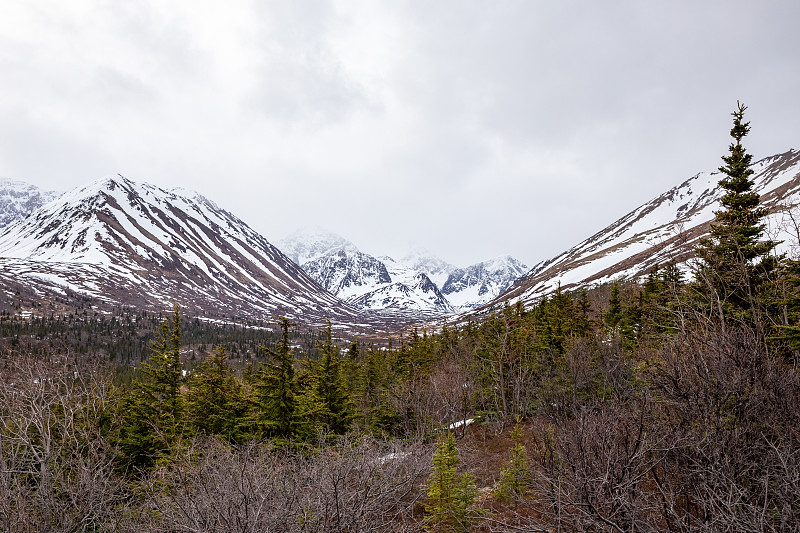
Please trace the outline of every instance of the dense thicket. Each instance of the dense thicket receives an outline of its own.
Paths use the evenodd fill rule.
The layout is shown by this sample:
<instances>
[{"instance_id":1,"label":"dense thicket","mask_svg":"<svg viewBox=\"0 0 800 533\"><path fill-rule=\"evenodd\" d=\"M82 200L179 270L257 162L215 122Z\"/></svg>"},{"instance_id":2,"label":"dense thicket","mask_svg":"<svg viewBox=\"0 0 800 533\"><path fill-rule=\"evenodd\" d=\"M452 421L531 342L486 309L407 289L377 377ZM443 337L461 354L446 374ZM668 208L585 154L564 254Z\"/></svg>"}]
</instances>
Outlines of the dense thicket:
<instances>
[{"instance_id":1,"label":"dense thicket","mask_svg":"<svg viewBox=\"0 0 800 533\"><path fill-rule=\"evenodd\" d=\"M761 238L759 205L747 182L747 155L740 142L747 131L743 105L736 110L723 187L732 188L691 273L669 264L652 271L642 283L618 283L572 294L558 289L532 306L509 305L467 323L411 332L382 346L335 338L331 325L314 336L299 336L288 319L278 318L276 331L252 346L252 357L234 364L222 345L193 361L187 331L199 325L176 312L155 325L147 358L125 381L99 366L89 367L59 351L26 352L17 345L3 357L0 395L0 531L732 531L796 531L800 518L800 376L797 369L800 323L800 272L797 261L769 254L774 244ZM233 330L243 343L257 341L243 330ZM22 327L19 319L6 316L5 326ZM131 331L129 321L119 320L119 332Z\"/></svg>"}]
</instances>

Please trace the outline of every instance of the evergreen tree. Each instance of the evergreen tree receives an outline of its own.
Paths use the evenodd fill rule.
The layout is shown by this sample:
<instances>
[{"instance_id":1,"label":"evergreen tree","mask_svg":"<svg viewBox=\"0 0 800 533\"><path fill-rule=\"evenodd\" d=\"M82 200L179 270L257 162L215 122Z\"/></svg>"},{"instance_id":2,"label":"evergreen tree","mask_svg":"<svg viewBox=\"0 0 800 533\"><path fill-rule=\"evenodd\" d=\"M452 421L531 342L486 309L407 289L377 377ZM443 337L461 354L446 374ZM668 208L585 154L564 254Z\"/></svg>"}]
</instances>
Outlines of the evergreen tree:
<instances>
[{"instance_id":1,"label":"evergreen tree","mask_svg":"<svg viewBox=\"0 0 800 533\"><path fill-rule=\"evenodd\" d=\"M679 307L681 303L683 291L683 273L673 262L661 268L655 266L649 273L640 293L638 304L641 326L640 335L648 336L648 338L657 338L676 331L679 327Z\"/></svg>"},{"instance_id":2,"label":"evergreen tree","mask_svg":"<svg viewBox=\"0 0 800 533\"><path fill-rule=\"evenodd\" d=\"M354 337L348 348L344 361L344 367L343 369L348 391L351 397L356 397L363 392L363 382L361 374L361 356L359 348L358 340Z\"/></svg>"},{"instance_id":3,"label":"evergreen tree","mask_svg":"<svg viewBox=\"0 0 800 533\"><path fill-rule=\"evenodd\" d=\"M295 376L293 352L289 340L289 327L293 325L288 318L281 316L277 320L282 332L282 339L275 346L274 350L264 347L259 347L271 357L272 362L264 365L260 368L258 373L257 392L260 411L259 422L265 435L283 440L292 438L295 434L297 428L296 397L297 387Z\"/></svg>"},{"instance_id":4,"label":"evergreen tree","mask_svg":"<svg viewBox=\"0 0 800 533\"><path fill-rule=\"evenodd\" d=\"M147 468L153 465L156 460L167 456L182 434L184 408L180 391L183 380L182 367L180 359L181 338L180 315L180 308L176 305L172 316L163 322L158 336L152 346L152 354L149 359L141 364L140 370L142 377L132 383L132 389L122 402L123 416L120 439L120 449L124 458L132 467Z\"/></svg>"},{"instance_id":5,"label":"evergreen tree","mask_svg":"<svg viewBox=\"0 0 800 533\"><path fill-rule=\"evenodd\" d=\"M197 367L193 373L185 399L187 420L197 432L210 435L218 435L236 441L246 440L247 435L242 434L240 424L247 410L247 406L242 384L234 375L227 363L228 356L224 348L218 346L207 359Z\"/></svg>"},{"instance_id":6,"label":"evergreen tree","mask_svg":"<svg viewBox=\"0 0 800 533\"><path fill-rule=\"evenodd\" d=\"M518 418L516 424L510 435L514 444L511 450L511 456L501 469L499 482L494 494L500 499L510 499L516 502L523 500L526 492L531 485L532 465L526 449L522 443L524 436L524 430Z\"/></svg>"},{"instance_id":7,"label":"evergreen tree","mask_svg":"<svg viewBox=\"0 0 800 533\"><path fill-rule=\"evenodd\" d=\"M295 395L294 428L293 435L300 439L308 439L313 438L321 427L325 426L325 421L330 417L325 404L319 393L319 366L318 362L306 357L300 370L295 375Z\"/></svg>"},{"instance_id":8,"label":"evergreen tree","mask_svg":"<svg viewBox=\"0 0 800 533\"><path fill-rule=\"evenodd\" d=\"M324 335L324 341L318 344L322 354L318 370L317 395L321 399L324 410L322 416L322 421L328 429L338 434L344 434L347 430L354 417L348 391L341 372L341 362L338 349L333 342L331 324L329 320Z\"/></svg>"},{"instance_id":9,"label":"evergreen tree","mask_svg":"<svg viewBox=\"0 0 800 533\"><path fill-rule=\"evenodd\" d=\"M745 106L737 102L737 110L732 113L733 125L730 134L734 141L729 145L729 155L721 157L725 164L718 169L725 175L718 183L725 193L721 199L722 209L716 212L715 220L711 227L710 238L701 240L696 250L700 262L697 274L696 288L703 301L716 311L723 320L727 316L752 319L760 286L775 263L769 256L777 243L769 240L760 240L764 230L762 219L767 214L766 209L760 206L760 197L753 189L754 183L750 177L755 172L750 168L752 157L742 145L742 140L750 131L749 122L744 121Z\"/></svg>"},{"instance_id":10,"label":"evergreen tree","mask_svg":"<svg viewBox=\"0 0 800 533\"><path fill-rule=\"evenodd\" d=\"M606 324L609 329L614 329L620 326L620 324L623 318L623 308L620 296L619 284L615 282L612 286L611 293L609 300L609 309L605 312L603 317Z\"/></svg>"},{"instance_id":11,"label":"evergreen tree","mask_svg":"<svg viewBox=\"0 0 800 533\"><path fill-rule=\"evenodd\" d=\"M440 436L437 448L433 456L433 471L430 476L426 490L427 499L424 505L426 513L424 524L427 531L438 533L465 532L469 531L471 507L477 494L472 476L467 473L458 474L457 469L459 462L455 439L449 431L445 436Z\"/></svg>"}]
</instances>

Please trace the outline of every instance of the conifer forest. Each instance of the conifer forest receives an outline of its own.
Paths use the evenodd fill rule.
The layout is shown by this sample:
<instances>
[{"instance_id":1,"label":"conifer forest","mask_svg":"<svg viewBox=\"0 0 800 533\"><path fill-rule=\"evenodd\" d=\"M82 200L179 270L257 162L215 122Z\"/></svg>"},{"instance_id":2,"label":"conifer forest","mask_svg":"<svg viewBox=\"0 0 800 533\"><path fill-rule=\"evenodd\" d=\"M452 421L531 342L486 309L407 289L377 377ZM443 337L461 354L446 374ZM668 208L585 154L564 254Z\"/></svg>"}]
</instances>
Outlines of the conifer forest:
<instances>
[{"instance_id":1,"label":"conifer forest","mask_svg":"<svg viewBox=\"0 0 800 533\"><path fill-rule=\"evenodd\" d=\"M85 309L69 314L20 315L10 308L0 314L0 532L516 532L799 531L800 515L800 258L778 255L761 222L765 214L752 187L744 105L736 105L728 153L723 155L719 182L725 192L708 236L698 242L693 263L664 263L640 281L623 281L572 291L556 290L531 305L515 303L385 336L344 336L332 323L318 329L280 315L271 322L222 323L186 315L179 305L162 315L121 308L110 317Z\"/></svg>"}]
</instances>

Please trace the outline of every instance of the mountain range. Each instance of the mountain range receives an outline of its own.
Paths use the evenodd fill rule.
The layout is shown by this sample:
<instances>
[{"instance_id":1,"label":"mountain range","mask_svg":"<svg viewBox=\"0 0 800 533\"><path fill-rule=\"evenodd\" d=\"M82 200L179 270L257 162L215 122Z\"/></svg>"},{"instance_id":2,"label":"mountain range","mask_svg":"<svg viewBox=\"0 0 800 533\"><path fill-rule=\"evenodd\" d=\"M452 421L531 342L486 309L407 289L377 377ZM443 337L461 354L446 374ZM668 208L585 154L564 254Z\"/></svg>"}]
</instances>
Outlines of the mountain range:
<instances>
[{"instance_id":1,"label":"mountain range","mask_svg":"<svg viewBox=\"0 0 800 533\"><path fill-rule=\"evenodd\" d=\"M299 231L275 244L328 291L359 308L386 314L413 315L427 318L464 312L484 304L498 296L528 271L527 267L517 260L509 256L497 258L461 269L442 260L425 250L417 250L398 260L385 256L374 256L360 250L351 242L338 235L319 229Z\"/></svg>"},{"instance_id":2,"label":"mountain range","mask_svg":"<svg viewBox=\"0 0 800 533\"><path fill-rule=\"evenodd\" d=\"M152 185L136 183L121 176L112 176L97 180L59 196L6 226L0 234L0 281L31 286L36 292L60 294L75 293L109 304L163 309L176 302L196 314L213 312L218 316L269 318L277 314L318 321L328 318L349 323L359 323L361 314L323 289L299 267L244 222L197 193L183 190L168 191Z\"/></svg>"},{"instance_id":3,"label":"mountain range","mask_svg":"<svg viewBox=\"0 0 800 533\"><path fill-rule=\"evenodd\" d=\"M22 310L23 303L32 309L63 297L79 297L97 306L130 306L162 310L177 302L195 314L265 319L281 313L310 325L329 319L352 328L401 327L420 320L484 310L519 301L530 304L560 286L566 290L619 280L641 278L656 266L671 262L691 271L692 251L699 239L707 235L721 196L718 173L700 173L637 208L574 247L529 269L512 258L502 257L461 269L420 251L400 259L367 254L342 237L322 231L299 233L274 245L240 219L199 194L184 190L167 190L115 176L102 178L63 194L44 192L22 182L0 181L0 295L0 308ZM797 257L800 236L800 151L792 150L753 163L755 188L770 213L765 222L768 237L782 242L778 250Z\"/></svg>"}]
</instances>

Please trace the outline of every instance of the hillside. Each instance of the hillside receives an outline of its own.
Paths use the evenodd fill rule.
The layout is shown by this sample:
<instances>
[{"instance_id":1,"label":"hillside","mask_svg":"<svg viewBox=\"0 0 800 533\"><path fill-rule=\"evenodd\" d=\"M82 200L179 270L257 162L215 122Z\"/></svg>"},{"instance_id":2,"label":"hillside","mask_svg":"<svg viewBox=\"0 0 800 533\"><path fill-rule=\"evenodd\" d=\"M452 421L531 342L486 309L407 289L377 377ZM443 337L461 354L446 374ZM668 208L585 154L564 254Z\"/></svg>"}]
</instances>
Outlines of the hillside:
<instances>
[{"instance_id":1,"label":"hillside","mask_svg":"<svg viewBox=\"0 0 800 533\"><path fill-rule=\"evenodd\" d=\"M168 191L149 184L136 183L118 175L100 179L64 194L57 201L43 206L5 228L0 235L0 279L62 294L68 291L109 303L161 310L177 302L196 313L267 318L279 313L320 321L327 317L352 323L359 323L359 313L324 290L289 259L241 220L197 193L181 190Z\"/></svg>"},{"instance_id":2,"label":"hillside","mask_svg":"<svg viewBox=\"0 0 800 533\"><path fill-rule=\"evenodd\" d=\"M601 284L620 279L635 279L646 275L654 266L676 261L688 270L693 248L699 239L706 236L719 204L721 193L718 183L721 174L701 172L629 213L602 230L557 256L536 265L513 288L496 299L491 305L506 301L531 302L561 286L565 289ZM755 191L760 194L762 203L771 212L766 221L768 234L777 240L785 241L778 251L786 251L790 242L796 242L799 217L795 209L800 203L800 151L791 150L785 153L765 158L753 164Z\"/></svg>"}]
</instances>

